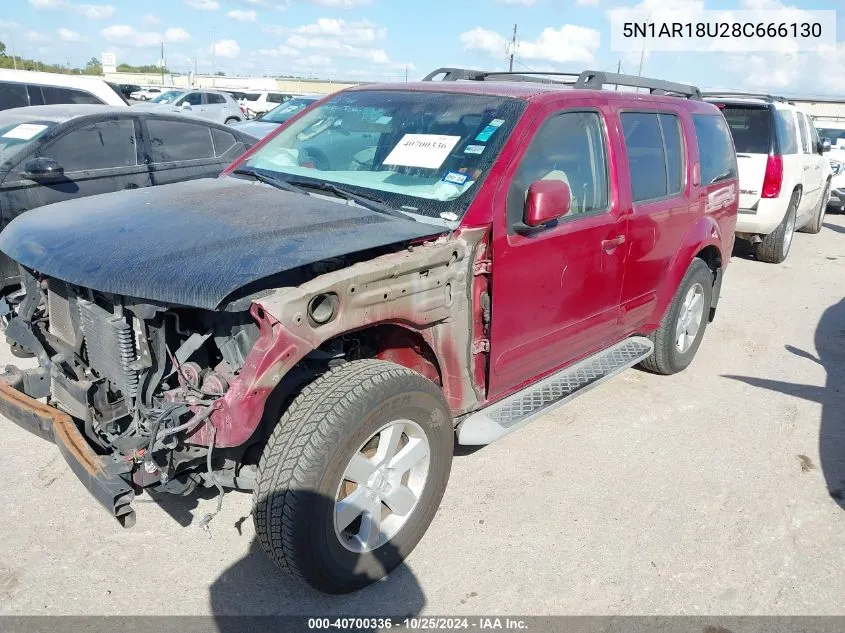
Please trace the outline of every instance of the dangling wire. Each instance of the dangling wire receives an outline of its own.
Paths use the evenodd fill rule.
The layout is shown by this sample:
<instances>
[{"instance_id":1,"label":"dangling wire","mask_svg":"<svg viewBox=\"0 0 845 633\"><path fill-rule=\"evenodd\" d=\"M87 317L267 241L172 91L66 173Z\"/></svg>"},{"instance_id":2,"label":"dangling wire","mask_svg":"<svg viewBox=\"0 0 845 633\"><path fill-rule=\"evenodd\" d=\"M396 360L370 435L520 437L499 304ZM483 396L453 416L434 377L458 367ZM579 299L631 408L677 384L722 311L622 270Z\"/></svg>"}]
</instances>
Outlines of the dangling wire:
<instances>
[{"instance_id":1,"label":"dangling wire","mask_svg":"<svg viewBox=\"0 0 845 633\"><path fill-rule=\"evenodd\" d=\"M214 513L206 514L199 523L200 528L208 531L208 526L211 520L221 511L224 491L212 470L212 451L215 443L217 428L206 419L206 427L211 426L211 436L207 456L207 471L209 477L218 490L218 495L217 506Z\"/></svg>"}]
</instances>

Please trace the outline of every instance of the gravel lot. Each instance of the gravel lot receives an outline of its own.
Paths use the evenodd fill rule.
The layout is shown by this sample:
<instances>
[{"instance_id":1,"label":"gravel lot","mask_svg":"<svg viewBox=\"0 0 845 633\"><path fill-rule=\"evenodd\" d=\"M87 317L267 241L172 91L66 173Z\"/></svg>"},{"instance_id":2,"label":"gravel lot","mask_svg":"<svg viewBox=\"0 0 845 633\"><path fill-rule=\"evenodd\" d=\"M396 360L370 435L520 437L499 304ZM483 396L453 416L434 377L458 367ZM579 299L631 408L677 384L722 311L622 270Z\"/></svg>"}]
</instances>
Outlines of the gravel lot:
<instances>
[{"instance_id":1,"label":"gravel lot","mask_svg":"<svg viewBox=\"0 0 845 633\"><path fill-rule=\"evenodd\" d=\"M2 419L3 457L0 463L0 613L15 614L538 614L845 614L845 398L842 392L845 362L845 216L830 216L820 235L797 234L787 264L775 267L735 256L725 278L719 315L709 329L696 361L687 372L667 379L632 370L493 446L456 456L449 487L437 518L407 563L385 581L351 596L323 596L289 579L266 561L254 542L249 495L230 493L208 536L195 525L216 503L211 492L198 500L170 499L162 506L145 495L137 499L138 526L125 531L91 499L53 447ZM4 346L0 361L14 361Z\"/></svg>"}]
</instances>

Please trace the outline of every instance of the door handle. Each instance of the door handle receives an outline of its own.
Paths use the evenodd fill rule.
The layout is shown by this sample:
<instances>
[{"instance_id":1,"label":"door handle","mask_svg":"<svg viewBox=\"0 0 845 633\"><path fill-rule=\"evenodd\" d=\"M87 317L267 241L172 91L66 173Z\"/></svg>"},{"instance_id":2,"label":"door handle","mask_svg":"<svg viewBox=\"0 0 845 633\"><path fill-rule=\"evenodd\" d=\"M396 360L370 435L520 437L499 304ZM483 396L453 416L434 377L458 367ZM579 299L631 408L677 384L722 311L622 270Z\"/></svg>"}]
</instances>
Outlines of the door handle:
<instances>
[{"instance_id":1,"label":"door handle","mask_svg":"<svg viewBox=\"0 0 845 633\"><path fill-rule=\"evenodd\" d=\"M625 243L625 235L619 235L614 238L603 240L601 244L602 244L602 248L605 252L609 252L620 246Z\"/></svg>"}]
</instances>

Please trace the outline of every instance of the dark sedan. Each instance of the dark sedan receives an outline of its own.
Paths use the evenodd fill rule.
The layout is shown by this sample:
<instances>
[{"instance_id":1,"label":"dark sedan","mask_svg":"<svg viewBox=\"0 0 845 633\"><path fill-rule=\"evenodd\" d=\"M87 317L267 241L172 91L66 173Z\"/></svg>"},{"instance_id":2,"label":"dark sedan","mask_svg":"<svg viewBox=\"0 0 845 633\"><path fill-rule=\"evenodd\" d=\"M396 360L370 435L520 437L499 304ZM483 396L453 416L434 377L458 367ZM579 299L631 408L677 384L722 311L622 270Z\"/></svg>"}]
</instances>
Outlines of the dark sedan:
<instances>
[{"instance_id":1,"label":"dark sedan","mask_svg":"<svg viewBox=\"0 0 845 633\"><path fill-rule=\"evenodd\" d=\"M0 221L3 227L20 214L34 208L71 199L118 191L217 176L231 162L257 141L253 136L226 126L199 119L127 108L89 105L59 105L27 107L0 111ZM0 255L0 287L4 288L19 281L17 267L4 255Z\"/></svg>"}]
</instances>

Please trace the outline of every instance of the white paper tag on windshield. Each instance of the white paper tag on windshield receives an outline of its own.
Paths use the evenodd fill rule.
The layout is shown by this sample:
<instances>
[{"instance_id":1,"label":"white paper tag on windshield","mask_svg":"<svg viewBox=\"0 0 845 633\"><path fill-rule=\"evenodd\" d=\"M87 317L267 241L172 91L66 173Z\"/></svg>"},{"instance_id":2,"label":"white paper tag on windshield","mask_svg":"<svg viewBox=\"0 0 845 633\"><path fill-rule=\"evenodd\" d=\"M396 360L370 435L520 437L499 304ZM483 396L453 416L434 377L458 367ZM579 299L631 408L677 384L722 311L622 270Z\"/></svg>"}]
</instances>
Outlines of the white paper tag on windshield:
<instances>
[{"instance_id":1,"label":"white paper tag on windshield","mask_svg":"<svg viewBox=\"0 0 845 633\"><path fill-rule=\"evenodd\" d=\"M389 165L437 169L443 164L450 152L460 140L460 136L437 135L427 134L406 134L399 142L383 162L384 165Z\"/></svg>"},{"instance_id":2,"label":"white paper tag on windshield","mask_svg":"<svg viewBox=\"0 0 845 633\"><path fill-rule=\"evenodd\" d=\"M26 140L30 140L49 126L38 124L20 124L3 134L3 138Z\"/></svg>"}]
</instances>

